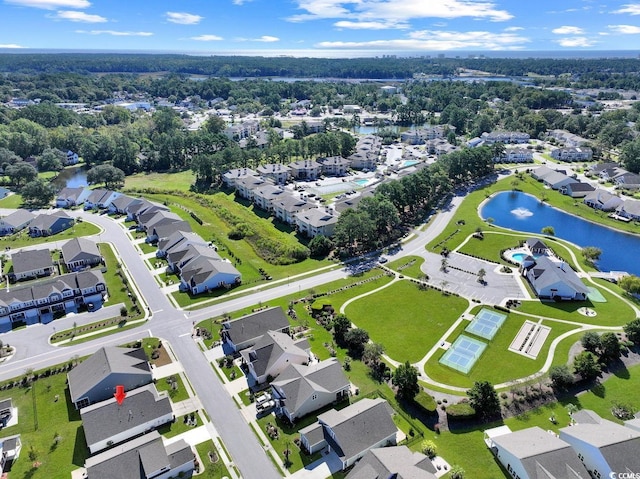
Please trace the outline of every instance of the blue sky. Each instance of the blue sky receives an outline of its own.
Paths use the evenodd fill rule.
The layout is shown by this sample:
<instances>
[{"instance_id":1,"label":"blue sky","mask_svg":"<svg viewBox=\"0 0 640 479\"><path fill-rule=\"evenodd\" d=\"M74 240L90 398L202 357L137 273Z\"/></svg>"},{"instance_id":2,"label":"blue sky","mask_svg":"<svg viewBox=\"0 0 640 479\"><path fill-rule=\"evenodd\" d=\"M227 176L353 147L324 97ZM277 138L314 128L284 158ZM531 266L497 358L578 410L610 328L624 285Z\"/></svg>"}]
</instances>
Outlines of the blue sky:
<instances>
[{"instance_id":1,"label":"blue sky","mask_svg":"<svg viewBox=\"0 0 640 479\"><path fill-rule=\"evenodd\" d=\"M584 0L236 0L182 0L174 2L155 0L0 0L0 48L142 50L217 53L282 54L324 56L370 55L395 52L480 51L527 50L531 51L594 50L640 50L640 2Z\"/></svg>"}]
</instances>

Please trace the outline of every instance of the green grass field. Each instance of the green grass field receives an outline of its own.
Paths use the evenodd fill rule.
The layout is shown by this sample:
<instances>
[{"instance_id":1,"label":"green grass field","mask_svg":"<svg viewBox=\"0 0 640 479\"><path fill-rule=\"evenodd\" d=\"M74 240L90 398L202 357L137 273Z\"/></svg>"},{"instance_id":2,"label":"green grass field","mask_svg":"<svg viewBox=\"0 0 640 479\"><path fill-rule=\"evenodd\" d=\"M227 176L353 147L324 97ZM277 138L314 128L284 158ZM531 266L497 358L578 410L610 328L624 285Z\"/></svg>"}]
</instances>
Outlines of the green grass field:
<instances>
[{"instance_id":1,"label":"green grass field","mask_svg":"<svg viewBox=\"0 0 640 479\"><path fill-rule=\"evenodd\" d=\"M21 194L14 193L0 200L0 208L5 208L16 209L21 207L23 200Z\"/></svg>"},{"instance_id":2,"label":"green grass field","mask_svg":"<svg viewBox=\"0 0 640 479\"><path fill-rule=\"evenodd\" d=\"M429 289L423 291L419 290L416 284L409 281L400 281L374 294L362 298L348 305L344 312L354 324L368 331L372 340L384 345L387 354L395 360L402 362L409 361L413 363L419 361L440 338L462 313L468 305L467 300L453 296L445 296L440 292Z\"/></svg>"},{"instance_id":3,"label":"green grass field","mask_svg":"<svg viewBox=\"0 0 640 479\"><path fill-rule=\"evenodd\" d=\"M405 276L418 279L422 273L421 269L420 269L425 260L424 258L417 256L413 256L409 255L411 256L406 256L394 261L390 262L385 265L390 269L399 272Z\"/></svg>"},{"instance_id":4,"label":"green grass field","mask_svg":"<svg viewBox=\"0 0 640 479\"><path fill-rule=\"evenodd\" d=\"M159 379L156 383L156 387L158 391L167 391L168 394L172 402L175 403L188 399L189 395L181 378L178 374L171 376L175 381L177 385L177 389L172 389L171 385L167 378L163 378Z\"/></svg>"},{"instance_id":5,"label":"green grass field","mask_svg":"<svg viewBox=\"0 0 640 479\"><path fill-rule=\"evenodd\" d=\"M195 176L191 170L175 173L141 173L125 177L125 189L141 189L150 188L168 190L178 190L188 192L195 180Z\"/></svg>"},{"instance_id":6,"label":"green grass field","mask_svg":"<svg viewBox=\"0 0 640 479\"><path fill-rule=\"evenodd\" d=\"M200 468L201 472L204 465L204 471L197 477L201 477L205 479L220 479L228 477L228 472L226 467L222 460L219 458L217 449L211 440L199 444L195 446L201 461ZM210 462L208 454L209 452L213 452L219 459L214 463Z\"/></svg>"}]
</instances>

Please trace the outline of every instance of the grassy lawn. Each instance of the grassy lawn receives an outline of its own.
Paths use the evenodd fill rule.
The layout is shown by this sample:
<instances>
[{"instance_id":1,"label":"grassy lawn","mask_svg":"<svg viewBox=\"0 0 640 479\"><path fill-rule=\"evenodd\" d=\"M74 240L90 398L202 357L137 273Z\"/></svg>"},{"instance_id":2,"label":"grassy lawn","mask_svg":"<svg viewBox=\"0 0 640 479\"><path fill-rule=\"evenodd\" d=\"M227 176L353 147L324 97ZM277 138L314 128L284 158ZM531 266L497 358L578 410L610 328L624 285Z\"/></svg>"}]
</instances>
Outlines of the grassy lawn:
<instances>
[{"instance_id":1,"label":"grassy lawn","mask_svg":"<svg viewBox=\"0 0 640 479\"><path fill-rule=\"evenodd\" d=\"M133 305L132 299L128 296L126 287L124 286L123 281L116 272L120 264L111 245L107 243L99 243L100 251L105 261L107 269L104 276L107 286L109 297L106 303L108 305L113 304L124 303L129 312ZM136 319L142 317L141 313L135 316L130 313L129 319Z\"/></svg>"},{"instance_id":2,"label":"grassy lawn","mask_svg":"<svg viewBox=\"0 0 640 479\"><path fill-rule=\"evenodd\" d=\"M101 231L99 227L86 221L76 223L73 227L54 235L43 237L37 237L33 238L28 235L28 230L23 230L14 235L0 237L0 250L4 250L5 246L9 246L15 248L32 246L59 241L63 241L78 237L96 235ZM0 207L4 207L1 203Z\"/></svg>"},{"instance_id":3,"label":"grassy lawn","mask_svg":"<svg viewBox=\"0 0 640 479\"><path fill-rule=\"evenodd\" d=\"M156 381L156 387L158 391L166 391L174 404L175 403L188 399L189 395L184 385L181 377L177 374L167 378L163 378ZM169 378L173 378L177 385L177 389L173 389L169 380Z\"/></svg>"},{"instance_id":4,"label":"grassy lawn","mask_svg":"<svg viewBox=\"0 0 640 479\"><path fill-rule=\"evenodd\" d=\"M167 438L173 437L183 433L191 430L195 427L200 426L200 420L198 415L194 413L195 426L187 424L186 420L190 415L181 416L176 418L174 422L166 424L157 429L159 433Z\"/></svg>"},{"instance_id":5,"label":"grassy lawn","mask_svg":"<svg viewBox=\"0 0 640 479\"><path fill-rule=\"evenodd\" d=\"M249 389L247 388L239 393L238 395L244 405L247 406L251 404L251 394Z\"/></svg>"},{"instance_id":6,"label":"grassy lawn","mask_svg":"<svg viewBox=\"0 0 640 479\"><path fill-rule=\"evenodd\" d=\"M206 479L221 479L224 477L228 477L228 471L225 465L219 456L216 448L211 440L199 444L195 446L201 461L200 467L204 466L204 471L197 477L202 477ZM214 464L209 459L208 452L211 452L219 458Z\"/></svg>"},{"instance_id":7,"label":"grassy lawn","mask_svg":"<svg viewBox=\"0 0 640 479\"><path fill-rule=\"evenodd\" d=\"M139 189L150 188L178 190L188 192L195 180L195 176L191 170L175 173L142 173L125 177L125 189ZM170 188L166 187L170 184Z\"/></svg>"},{"instance_id":8,"label":"grassy lawn","mask_svg":"<svg viewBox=\"0 0 640 479\"><path fill-rule=\"evenodd\" d=\"M627 304L603 289L599 288L600 292L608 301L604 303L592 302L590 300L582 301L564 301L560 302L546 301L522 301L522 305L517 310L536 315L590 324L605 326L621 326L636 318L632 308ZM597 315L594 317L588 317L581 314L577 310L582 307L587 307L596 311Z\"/></svg>"},{"instance_id":9,"label":"grassy lawn","mask_svg":"<svg viewBox=\"0 0 640 479\"><path fill-rule=\"evenodd\" d=\"M384 345L387 353L393 360L416 362L420 360L468 306L467 300L453 296L446 296L439 292L429 289L422 291L414 283L407 281L400 281L384 289L373 295L367 296L349 304L345 313L356 325L368 331L371 339ZM412 334L406 334L409 327Z\"/></svg>"},{"instance_id":10,"label":"grassy lawn","mask_svg":"<svg viewBox=\"0 0 640 479\"><path fill-rule=\"evenodd\" d=\"M82 466L89 453L86 443L79 413L68 402L65 372L35 381L30 388L14 388L10 390L0 391L0 399L12 398L14 406L18 408L18 424L2 430L2 437L21 433L22 451L18 460L11 467L10 478L40 478L69 477L72 470ZM40 463L37 467L33 467L35 463ZM55 396L60 397L56 402Z\"/></svg>"},{"instance_id":11,"label":"grassy lawn","mask_svg":"<svg viewBox=\"0 0 640 479\"><path fill-rule=\"evenodd\" d=\"M151 244L144 242L138 244L143 253L143 254L154 253L157 251L157 247Z\"/></svg>"},{"instance_id":12,"label":"grassy lawn","mask_svg":"<svg viewBox=\"0 0 640 479\"><path fill-rule=\"evenodd\" d=\"M532 319L510 313L498 332L490 342L482 338L477 338L488 344L487 348L467 375L438 363L445 351L440 351L430 358L425 367L425 372L431 379L454 386L463 387L471 387L474 381L487 380L494 385L514 379L524 377L537 372L545 362L550 345L556 337L577 327L563 323L543 322L552 329L543 347L535 360L507 350L526 319ZM472 337L476 337L471 333L463 331L470 323L464 320L447 339L451 343L462 333ZM567 340L572 344L574 340ZM501 367L496 367L497 363Z\"/></svg>"},{"instance_id":13,"label":"grassy lawn","mask_svg":"<svg viewBox=\"0 0 640 479\"><path fill-rule=\"evenodd\" d=\"M419 278L422 273L420 267L425 262L424 258L417 256L407 256L391 262L385 265L390 269L396 271L406 276L414 278Z\"/></svg>"},{"instance_id":14,"label":"grassy lawn","mask_svg":"<svg viewBox=\"0 0 640 479\"><path fill-rule=\"evenodd\" d=\"M0 208L5 208L16 209L21 207L22 203L22 195L14 193L0 200Z\"/></svg>"},{"instance_id":15,"label":"grassy lawn","mask_svg":"<svg viewBox=\"0 0 640 479\"><path fill-rule=\"evenodd\" d=\"M223 373L227 379L227 380L232 381L236 379L240 378L244 376L241 370L237 365L233 364L233 366L228 368L226 367L221 367L220 369Z\"/></svg>"}]
</instances>

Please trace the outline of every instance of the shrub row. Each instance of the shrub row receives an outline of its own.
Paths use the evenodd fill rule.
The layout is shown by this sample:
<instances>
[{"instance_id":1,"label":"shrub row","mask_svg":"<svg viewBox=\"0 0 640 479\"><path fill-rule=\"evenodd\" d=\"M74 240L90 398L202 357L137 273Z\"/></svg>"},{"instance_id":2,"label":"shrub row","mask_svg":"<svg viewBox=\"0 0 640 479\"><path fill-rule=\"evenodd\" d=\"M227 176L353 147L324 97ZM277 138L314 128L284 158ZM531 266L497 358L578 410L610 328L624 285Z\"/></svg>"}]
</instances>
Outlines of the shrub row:
<instances>
[{"instance_id":1,"label":"shrub row","mask_svg":"<svg viewBox=\"0 0 640 479\"><path fill-rule=\"evenodd\" d=\"M437 405L432 396L421 390L414 398L414 403L419 406L427 412L432 413L436 411Z\"/></svg>"},{"instance_id":2,"label":"shrub row","mask_svg":"<svg viewBox=\"0 0 640 479\"><path fill-rule=\"evenodd\" d=\"M472 406L466 402L461 402L456 404L448 406L446 409L447 416L451 419L463 420L467 420L471 419L475 417L476 413Z\"/></svg>"}]
</instances>

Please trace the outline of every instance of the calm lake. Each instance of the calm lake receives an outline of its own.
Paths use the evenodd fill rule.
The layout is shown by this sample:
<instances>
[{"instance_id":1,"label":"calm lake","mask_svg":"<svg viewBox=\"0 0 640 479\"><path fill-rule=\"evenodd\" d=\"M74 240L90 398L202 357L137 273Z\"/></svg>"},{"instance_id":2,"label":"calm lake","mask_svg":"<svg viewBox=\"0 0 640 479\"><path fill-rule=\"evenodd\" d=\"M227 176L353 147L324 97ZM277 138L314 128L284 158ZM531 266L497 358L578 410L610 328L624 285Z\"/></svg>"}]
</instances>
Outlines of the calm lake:
<instances>
[{"instance_id":1,"label":"calm lake","mask_svg":"<svg viewBox=\"0 0 640 479\"><path fill-rule=\"evenodd\" d=\"M640 236L623 233L584 220L551 207L541 202L535 197L519 192L503 192L497 194L482 206L481 215L482 219L493 218L495 225L526 232L539 233L544 226L552 226L555 231L555 236L569 241L581 247L590 246L596 246L602 250L602 254L598 264L599 269L603 271L624 271L640 276L640 256L636 253L640 251Z\"/></svg>"},{"instance_id":2,"label":"calm lake","mask_svg":"<svg viewBox=\"0 0 640 479\"><path fill-rule=\"evenodd\" d=\"M61 171L58 175L51 183L59 190L66 187L72 188L88 186L86 170L83 165L72 168L67 168Z\"/></svg>"}]
</instances>

